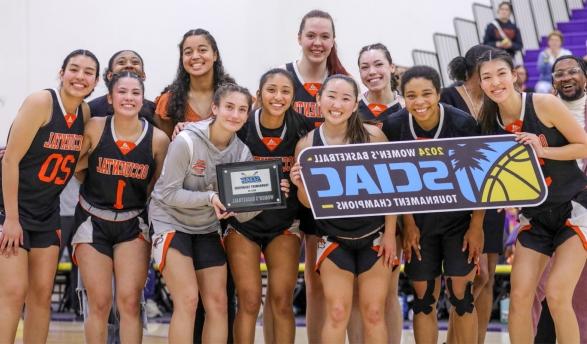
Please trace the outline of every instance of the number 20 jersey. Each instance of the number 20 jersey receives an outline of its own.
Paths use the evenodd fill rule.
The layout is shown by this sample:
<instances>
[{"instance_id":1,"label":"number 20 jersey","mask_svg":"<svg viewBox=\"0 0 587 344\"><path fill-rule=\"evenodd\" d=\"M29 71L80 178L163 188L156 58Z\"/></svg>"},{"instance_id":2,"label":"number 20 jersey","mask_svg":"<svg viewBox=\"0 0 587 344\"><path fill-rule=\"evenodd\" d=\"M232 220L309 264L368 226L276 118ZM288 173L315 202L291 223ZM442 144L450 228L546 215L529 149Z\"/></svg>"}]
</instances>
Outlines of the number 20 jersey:
<instances>
[{"instance_id":1,"label":"number 20 jersey","mask_svg":"<svg viewBox=\"0 0 587 344\"><path fill-rule=\"evenodd\" d=\"M19 178L18 197L19 219L23 229L33 231L42 231L55 230L59 225L59 195L73 175L80 153L83 139L84 121L81 105L77 110L77 114L66 114L58 94L55 90L49 89L52 99L52 110L50 122L39 128L28 150L19 163ZM0 182L1 195L0 200L0 209L4 210L4 193Z\"/></svg>"},{"instance_id":2,"label":"number 20 jersey","mask_svg":"<svg viewBox=\"0 0 587 344\"><path fill-rule=\"evenodd\" d=\"M146 120L140 119L143 124L143 131L135 142L122 141L117 139L115 134L113 117L107 116L103 132L99 142L88 158L88 168L85 180L80 189L81 196L94 207L118 212L138 209L142 209L146 206L148 186L152 178L156 165L152 150L153 128Z\"/></svg>"}]
</instances>

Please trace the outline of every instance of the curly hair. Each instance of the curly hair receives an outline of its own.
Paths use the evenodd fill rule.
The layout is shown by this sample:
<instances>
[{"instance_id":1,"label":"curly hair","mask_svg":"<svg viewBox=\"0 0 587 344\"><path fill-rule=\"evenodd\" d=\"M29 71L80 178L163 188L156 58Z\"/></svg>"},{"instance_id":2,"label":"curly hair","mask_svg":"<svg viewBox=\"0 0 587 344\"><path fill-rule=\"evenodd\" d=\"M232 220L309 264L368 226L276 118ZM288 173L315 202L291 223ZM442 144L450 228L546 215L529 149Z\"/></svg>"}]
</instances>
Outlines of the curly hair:
<instances>
[{"instance_id":1,"label":"curly hair","mask_svg":"<svg viewBox=\"0 0 587 344\"><path fill-rule=\"evenodd\" d=\"M213 90L216 91L221 86L228 83L235 83L235 81L230 75L225 72L216 41L212 35L206 30L200 28L191 30L185 33L179 45L179 62L175 80L168 86L164 89L162 93L169 92L171 93L167 108L167 112L174 124L184 121L189 89L190 89L190 76L183 66L183 52L184 44L187 38L193 36L203 36L210 45L217 58L213 65Z\"/></svg>"}]
</instances>

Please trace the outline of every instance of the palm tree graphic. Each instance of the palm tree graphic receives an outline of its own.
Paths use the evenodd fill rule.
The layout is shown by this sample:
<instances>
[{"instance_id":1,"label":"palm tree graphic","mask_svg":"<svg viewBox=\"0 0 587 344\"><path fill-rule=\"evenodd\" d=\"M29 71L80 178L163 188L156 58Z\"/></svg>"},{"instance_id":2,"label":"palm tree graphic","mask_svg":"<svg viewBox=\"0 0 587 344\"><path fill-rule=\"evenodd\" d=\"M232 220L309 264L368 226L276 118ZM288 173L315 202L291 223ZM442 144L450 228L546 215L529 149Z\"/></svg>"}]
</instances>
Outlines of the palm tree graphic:
<instances>
[{"instance_id":1,"label":"palm tree graphic","mask_svg":"<svg viewBox=\"0 0 587 344\"><path fill-rule=\"evenodd\" d=\"M467 177L469 185L474 197L472 201L479 200L480 192L481 192L474 179L474 169L481 171L482 169L480 163L483 161L489 161L484 151L496 151L486 143L477 141L472 141L465 143L457 143L452 148L451 161L456 172L459 171L463 171ZM457 177L460 185L463 182Z\"/></svg>"}]
</instances>

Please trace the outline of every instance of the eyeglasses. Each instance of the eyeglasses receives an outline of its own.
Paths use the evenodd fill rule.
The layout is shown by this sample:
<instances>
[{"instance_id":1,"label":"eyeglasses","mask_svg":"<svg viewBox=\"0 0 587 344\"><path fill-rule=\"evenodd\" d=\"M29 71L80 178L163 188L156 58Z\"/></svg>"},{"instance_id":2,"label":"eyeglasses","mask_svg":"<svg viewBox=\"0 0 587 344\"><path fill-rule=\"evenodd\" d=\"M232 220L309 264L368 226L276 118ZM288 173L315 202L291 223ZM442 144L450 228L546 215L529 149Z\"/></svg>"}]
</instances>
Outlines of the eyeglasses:
<instances>
[{"instance_id":1,"label":"eyeglasses","mask_svg":"<svg viewBox=\"0 0 587 344\"><path fill-rule=\"evenodd\" d=\"M562 79L566 74L567 76L568 73L569 77L573 77L577 75L582 72L582 69L578 67L574 67L566 70L559 70L553 73L552 74L553 79Z\"/></svg>"}]
</instances>

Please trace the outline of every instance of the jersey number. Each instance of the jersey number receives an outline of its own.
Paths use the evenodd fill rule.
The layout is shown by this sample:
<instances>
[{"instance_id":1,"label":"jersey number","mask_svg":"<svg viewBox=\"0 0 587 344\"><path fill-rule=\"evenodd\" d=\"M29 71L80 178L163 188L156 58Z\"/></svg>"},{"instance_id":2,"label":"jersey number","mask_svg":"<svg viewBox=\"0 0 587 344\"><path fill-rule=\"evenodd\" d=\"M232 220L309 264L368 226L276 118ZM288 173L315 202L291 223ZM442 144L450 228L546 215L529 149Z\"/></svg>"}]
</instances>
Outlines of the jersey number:
<instances>
[{"instance_id":1,"label":"jersey number","mask_svg":"<svg viewBox=\"0 0 587 344\"><path fill-rule=\"evenodd\" d=\"M72 171L72 167L75 162L75 157L72 155L66 155L65 157L62 155L57 153L53 153L46 159L41 168L38 174L38 178L42 181L48 183L53 183L57 185L61 185L65 184L68 180L70 176ZM51 171L48 170L51 168Z\"/></svg>"},{"instance_id":2,"label":"jersey number","mask_svg":"<svg viewBox=\"0 0 587 344\"><path fill-rule=\"evenodd\" d=\"M116 209L123 209L124 205L123 204L123 192L126 185L126 182L123 180L118 180L117 188L116 193L116 201L114 205L112 206Z\"/></svg>"}]
</instances>

